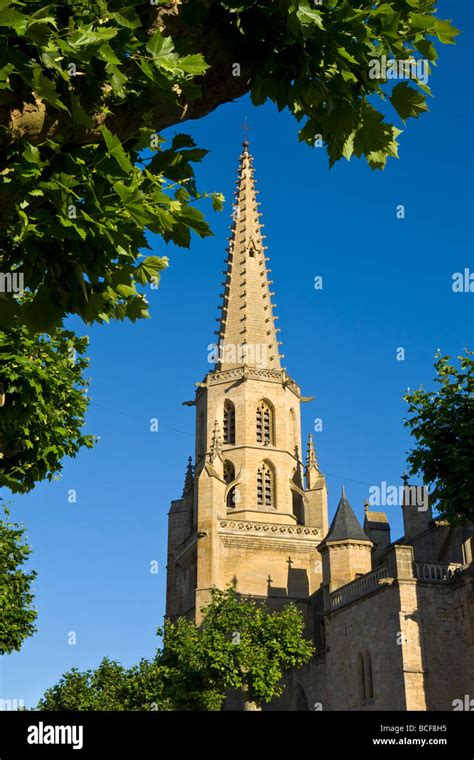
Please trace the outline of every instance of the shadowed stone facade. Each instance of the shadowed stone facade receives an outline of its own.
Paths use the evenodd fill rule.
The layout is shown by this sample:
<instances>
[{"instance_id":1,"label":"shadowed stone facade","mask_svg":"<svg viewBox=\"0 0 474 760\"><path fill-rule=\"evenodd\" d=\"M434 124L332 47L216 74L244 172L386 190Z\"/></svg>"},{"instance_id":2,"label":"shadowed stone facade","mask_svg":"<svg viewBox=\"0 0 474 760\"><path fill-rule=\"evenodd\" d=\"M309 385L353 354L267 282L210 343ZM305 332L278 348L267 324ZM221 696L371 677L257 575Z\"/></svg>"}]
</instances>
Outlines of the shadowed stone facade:
<instances>
[{"instance_id":1,"label":"shadowed stone facade","mask_svg":"<svg viewBox=\"0 0 474 760\"><path fill-rule=\"evenodd\" d=\"M306 457L302 459L300 404L309 400L282 366L269 275L260 223L252 159L245 141L239 165L232 231L229 243L214 367L198 385L193 405L196 413L196 444L194 465L189 461L182 497L171 504L169 519L166 616L172 620L184 615L200 622L200 609L208 603L210 588L233 584L240 594L266 601L276 609L293 600L304 613L307 636L314 639L318 653L303 671L289 674L284 695L267 708L277 710L432 710L452 709L453 700L474 694L474 528L452 528L408 500L403 509L405 536L391 544L389 524L385 513L366 510L363 529L343 493L329 531L326 481L319 468L311 435L308 442ZM239 709L239 702L227 702L227 709Z\"/></svg>"}]
</instances>

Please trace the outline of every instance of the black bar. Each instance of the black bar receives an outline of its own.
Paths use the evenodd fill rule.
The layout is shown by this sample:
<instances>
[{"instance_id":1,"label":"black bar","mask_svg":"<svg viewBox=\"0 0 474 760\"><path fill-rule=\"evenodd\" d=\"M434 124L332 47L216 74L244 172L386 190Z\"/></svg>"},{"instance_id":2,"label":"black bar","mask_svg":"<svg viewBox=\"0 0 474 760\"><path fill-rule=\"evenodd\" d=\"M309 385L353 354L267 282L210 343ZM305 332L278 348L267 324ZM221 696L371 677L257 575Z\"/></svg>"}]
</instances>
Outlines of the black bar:
<instances>
[{"instance_id":1,"label":"black bar","mask_svg":"<svg viewBox=\"0 0 474 760\"><path fill-rule=\"evenodd\" d=\"M470 712L262 712L258 713L218 712L214 713L182 712L49 712L19 711L15 712L0 712L0 760L20 760L24 757L130 758L136 760L146 754L157 758L176 754L180 758L187 752L206 756L233 754L240 750L246 759L260 748L266 758L272 750L280 757L289 752L293 758L298 754L308 755L308 760L329 752L338 759L345 752L355 753L362 758L404 757L425 759L474 760L474 715ZM59 743L47 743L51 738Z\"/></svg>"}]
</instances>

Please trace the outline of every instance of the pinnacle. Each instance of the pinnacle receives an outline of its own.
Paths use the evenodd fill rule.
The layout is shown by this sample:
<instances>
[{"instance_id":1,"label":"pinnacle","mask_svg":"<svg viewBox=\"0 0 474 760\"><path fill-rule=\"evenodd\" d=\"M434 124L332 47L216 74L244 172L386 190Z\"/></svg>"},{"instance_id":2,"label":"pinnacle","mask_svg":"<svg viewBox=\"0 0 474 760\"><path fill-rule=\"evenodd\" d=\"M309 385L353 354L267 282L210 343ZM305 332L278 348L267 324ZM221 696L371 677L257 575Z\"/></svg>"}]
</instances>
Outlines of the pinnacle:
<instances>
[{"instance_id":1,"label":"pinnacle","mask_svg":"<svg viewBox=\"0 0 474 760\"><path fill-rule=\"evenodd\" d=\"M182 496L183 496L191 490L193 486L194 477L193 472L192 458L191 455L188 459L188 462L186 470L185 481Z\"/></svg>"},{"instance_id":2,"label":"pinnacle","mask_svg":"<svg viewBox=\"0 0 474 760\"><path fill-rule=\"evenodd\" d=\"M209 455L209 461L212 463L221 450L221 440L219 430L219 424L217 418L215 420L210 448Z\"/></svg>"},{"instance_id":3,"label":"pinnacle","mask_svg":"<svg viewBox=\"0 0 474 760\"><path fill-rule=\"evenodd\" d=\"M316 455L315 450L312 434L310 433L308 437L307 456L306 461L306 465L307 469L314 466L318 471L318 463Z\"/></svg>"}]
</instances>

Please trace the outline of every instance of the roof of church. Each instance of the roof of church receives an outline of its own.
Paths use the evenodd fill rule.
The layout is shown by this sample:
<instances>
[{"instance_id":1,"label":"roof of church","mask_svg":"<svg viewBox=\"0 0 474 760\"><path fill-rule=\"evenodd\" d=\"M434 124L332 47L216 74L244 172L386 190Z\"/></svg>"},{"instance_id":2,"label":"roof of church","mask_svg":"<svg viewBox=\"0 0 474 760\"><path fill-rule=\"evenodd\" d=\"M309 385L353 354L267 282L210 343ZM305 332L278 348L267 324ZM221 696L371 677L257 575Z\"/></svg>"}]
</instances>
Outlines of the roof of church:
<instances>
[{"instance_id":1,"label":"roof of church","mask_svg":"<svg viewBox=\"0 0 474 760\"><path fill-rule=\"evenodd\" d=\"M342 489L342 495L337 509L324 542L350 539L370 541L369 537L365 534L345 495L344 486Z\"/></svg>"},{"instance_id":2,"label":"roof of church","mask_svg":"<svg viewBox=\"0 0 474 760\"><path fill-rule=\"evenodd\" d=\"M245 139L240 159L231 228L225 274L223 298L218 335L220 350L216 370L231 369L245 364L251 367L265 367L271 369L281 369L279 344L273 311L270 286L273 282L267 278L270 271L266 266L267 259L263 243L262 226L256 198L257 193L252 159Z\"/></svg>"}]
</instances>

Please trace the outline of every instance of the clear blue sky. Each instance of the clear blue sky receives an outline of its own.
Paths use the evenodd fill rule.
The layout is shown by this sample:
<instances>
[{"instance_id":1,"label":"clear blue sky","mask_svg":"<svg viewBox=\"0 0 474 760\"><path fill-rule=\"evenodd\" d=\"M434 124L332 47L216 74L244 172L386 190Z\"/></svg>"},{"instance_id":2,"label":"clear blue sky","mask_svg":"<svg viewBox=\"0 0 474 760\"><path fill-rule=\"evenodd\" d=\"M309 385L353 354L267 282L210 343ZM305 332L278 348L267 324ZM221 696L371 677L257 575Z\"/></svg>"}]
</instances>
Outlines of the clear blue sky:
<instances>
[{"instance_id":1,"label":"clear blue sky","mask_svg":"<svg viewBox=\"0 0 474 760\"><path fill-rule=\"evenodd\" d=\"M170 500L181 494L187 456L193 452L194 410L182 405L208 370L207 345L214 340L229 217L244 119L247 115L276 297L286 366L305 394L317 397L302 409L305 438L319 416L325 427L315 437L320 464L327 477L331 517L336 509L342 483L360 520L370 484L399 484L410 439L401 422L406 409L402 397L406 388L431 383L435 349L455 356L473 341L472 295L451 292L451 274L472 266L472 0L442 0L439 11L464 31L456 46L442 46L439 65L429 80L436 97L430 100L430 114L410 123L401 138L400 160L391 160L385 172L373 172L361 161L341 162L329 171L325 153L298 143L294 119L271 105L254 109L247 98L224 106L200 121L182 127L210 152L197 172L202 190L221 190L228 200L223 214L208 213L216 237L194 241L190 251L155 244L156 253L170 255L170 268L164 273L160 290L150 292L152 319L135 325L119 324L88 329L75 321L78 332L91 334L91 403L86 429L102 438L96 448L66 462L60 481L39 485L31 495L13 498L13 514L26 524L33 553L31 564L39 572L34 591L39 612L38 633L26 642L21 653L2 658L0 697L23 699L29 706L68 669L95 667L105 654L128 665L153 654L164 611L167 516ZM399 509L387 507L394 540L402 534ZM396 205L406 205L406 220L396 220ZM313 285L316 274L324 277L324 289L316 292ZM150 417L159 418L159 433L149 432ZM396 347L405 347L406 361L396 361ZM68 503L68 489L77 489L77 504ZM152 560L159 561L159 575L149 574ZM70 631L76 632L77 645L67 644Z\"/></svg>"}]
</instances>

